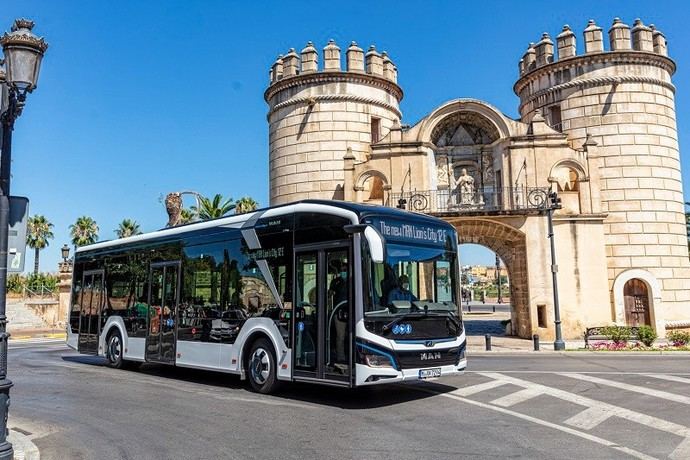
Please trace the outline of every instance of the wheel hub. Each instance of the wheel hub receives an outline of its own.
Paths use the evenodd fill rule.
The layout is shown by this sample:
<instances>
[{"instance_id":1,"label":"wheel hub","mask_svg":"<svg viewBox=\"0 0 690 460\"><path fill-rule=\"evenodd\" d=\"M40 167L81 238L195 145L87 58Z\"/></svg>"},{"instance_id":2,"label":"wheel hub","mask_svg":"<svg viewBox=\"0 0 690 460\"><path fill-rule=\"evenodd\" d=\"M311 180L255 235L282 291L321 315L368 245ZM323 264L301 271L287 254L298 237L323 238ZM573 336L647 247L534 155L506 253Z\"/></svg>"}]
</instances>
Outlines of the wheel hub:
<instances>
[{"instance_id":1,"label":"wheel hub","mask_svg":"<svg viewBox=\"0 0 690 460\"><path fill-rule=\"evenodd\" d=\"M261 384L265 383L270 373L270 361L268 352L262 348L257 348L253 353L250 360L250 373L252 378L256 383Z\"/></svg>"}]
</instances>

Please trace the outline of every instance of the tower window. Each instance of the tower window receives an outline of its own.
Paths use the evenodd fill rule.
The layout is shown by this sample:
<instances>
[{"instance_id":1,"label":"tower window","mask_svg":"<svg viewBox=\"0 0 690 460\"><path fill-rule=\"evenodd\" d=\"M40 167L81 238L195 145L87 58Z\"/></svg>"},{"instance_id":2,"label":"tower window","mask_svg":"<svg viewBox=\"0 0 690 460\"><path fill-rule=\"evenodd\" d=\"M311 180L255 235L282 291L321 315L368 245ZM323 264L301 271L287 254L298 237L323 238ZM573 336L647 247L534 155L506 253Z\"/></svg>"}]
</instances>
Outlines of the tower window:
<instances>
[{"instance_id":1,"label":"tower window","mask_svg":"<svg viewBox=\"0 0 690 460\"><path fill-rule=\"evenodd\" d=\"M380 138L380 126L381 122L380 118L371 117L371 143L375 143L379 142Z\"/></svg>"},{"instance_id":2,"label":"tower window","mask_svg":"<svg viewBox=\"0 0 690 460\"><path fill-rule=\"evenodd\" d=\"M556 105L549 107L549 125L555 130L562 132L562 126L561 109L560 105Z\"/></svg>"}]
</instances>

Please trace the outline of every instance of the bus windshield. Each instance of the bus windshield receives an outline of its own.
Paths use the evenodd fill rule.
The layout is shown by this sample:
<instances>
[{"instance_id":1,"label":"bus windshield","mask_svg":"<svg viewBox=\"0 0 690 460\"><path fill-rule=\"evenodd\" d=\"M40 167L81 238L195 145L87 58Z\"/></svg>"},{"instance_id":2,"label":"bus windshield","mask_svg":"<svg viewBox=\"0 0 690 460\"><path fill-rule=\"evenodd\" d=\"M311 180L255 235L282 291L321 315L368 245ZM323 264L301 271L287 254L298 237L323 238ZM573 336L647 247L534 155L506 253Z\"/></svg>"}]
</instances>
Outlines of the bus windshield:
<instances>
[{"instance_id":1,"label":"bus windshield","mask_svg":"<svg viewBox=\"0 0 690 460\"><path fill-rule=\"evenodd\" d=\"M370 331L380 335L396 335L400 338L417 335L410 330L410 323L416 320L429 320L436 318L441 330L436 329L439 335L454 335L460 328L460 317L456 302L457 296L456 287L457 283L455 270L456 254L444 248L440 248L400 244L387 244L386 249L386 259L383 263L369 262L370 278L371 282L369 300L364 306L365 325ZM405 319L404 323L396 328L396 319ZM452 328L447 327L447 318L451 318Z\"/></svg>"}]
</instances>

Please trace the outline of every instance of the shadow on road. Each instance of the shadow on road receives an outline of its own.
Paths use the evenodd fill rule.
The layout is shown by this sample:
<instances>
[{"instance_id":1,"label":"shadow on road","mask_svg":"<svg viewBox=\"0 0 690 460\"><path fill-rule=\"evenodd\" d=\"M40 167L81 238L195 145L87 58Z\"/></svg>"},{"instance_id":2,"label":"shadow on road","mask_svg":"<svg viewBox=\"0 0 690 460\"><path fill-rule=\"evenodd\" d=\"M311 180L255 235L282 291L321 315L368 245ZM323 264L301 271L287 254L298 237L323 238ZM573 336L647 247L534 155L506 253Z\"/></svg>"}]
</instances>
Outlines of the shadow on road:
<instances>
[{"instance_id":1,"label":"shadow on road","mask_svg":"<svg viewBox=\"0 0 690 460\"><path fill-rule=\"evenodd\" d=\"M329 406L350 410L367 409L390 406L433 397L437 393L451 392L457 388L436 382L429 381L409 384L392 384L350 389L295 382L285 384L273 397L289 400ZM180 381L213 387L241 390L260 396L264 396L250 391L248 382L240 380L239 376L232 374L148 363L143 363L131 369L108 369L113 372L149 375L172 381ZM62 355L64 361L86 365L106 368L105 359L97 356L81 355Z\"/></svg>"}]
</instances>

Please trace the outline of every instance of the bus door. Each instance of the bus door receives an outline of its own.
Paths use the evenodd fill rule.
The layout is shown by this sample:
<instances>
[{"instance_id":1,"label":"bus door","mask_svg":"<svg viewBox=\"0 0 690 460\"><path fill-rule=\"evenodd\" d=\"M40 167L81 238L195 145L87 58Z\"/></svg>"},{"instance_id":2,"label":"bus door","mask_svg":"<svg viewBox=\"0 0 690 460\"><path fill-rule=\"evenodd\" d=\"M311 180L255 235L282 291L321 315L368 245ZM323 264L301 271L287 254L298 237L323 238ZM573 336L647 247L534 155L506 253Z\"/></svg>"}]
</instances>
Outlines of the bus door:
<instances>
[{"instance_id":1,"label":"bus door","mask_svg":"<svg viewBox=\"0 0 690 460\"><path fill-rule=\"evenodd\" d=\"M175 363L175 321L179 295L180 261L156 263L151 265L149 279L149 293L148 322L145 360L164 363Z\"/></svg>"},{"instance_id":2,"label":"bus door","mask_svg":"<svg viewBox=\"0 0 690 460\"><path fill-rule=\"evenodd\" d=\"M80 313L78 349L79 352L87 354L97 354L98 349L99 329L99 319L104 299L103 284L104 274L104 270L95 270L93 271L86 271L83 276L80 304L81 308Z\"/></svg>"},{"instance_id":3,"label":"bus door","mask_svg":"<svg viewBox=\"0 0 690 460\"><path fill-rule=\"evenodd\" d=\"M325 380L335 383L349 385L353 360L351 347L352 337L352 273L350 249L346 243L299 247L296 252L296 287L293 291L295 296L295 313L293 316L294 380Z\"/></svg>"}]
</instances>

